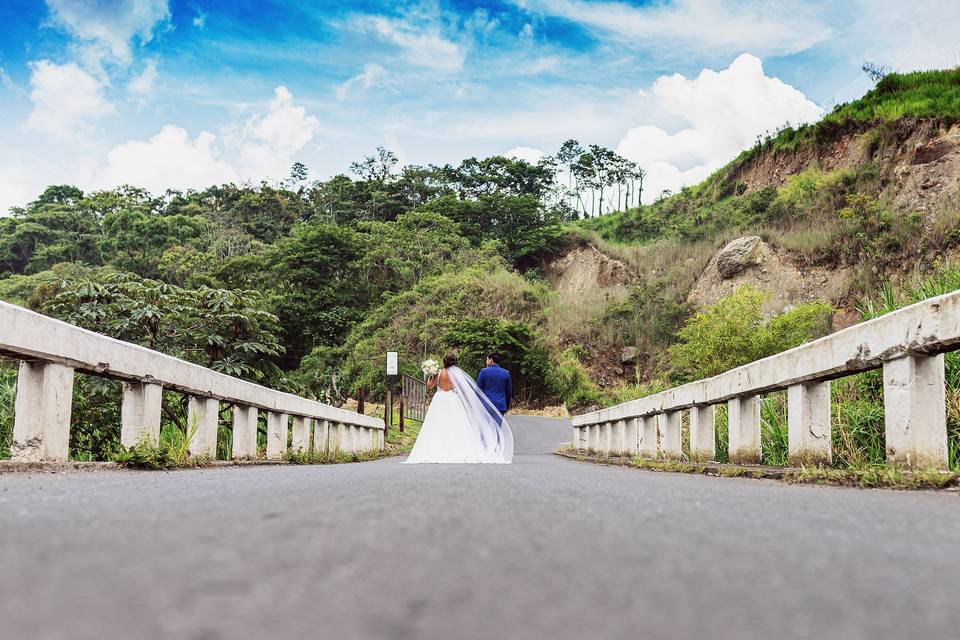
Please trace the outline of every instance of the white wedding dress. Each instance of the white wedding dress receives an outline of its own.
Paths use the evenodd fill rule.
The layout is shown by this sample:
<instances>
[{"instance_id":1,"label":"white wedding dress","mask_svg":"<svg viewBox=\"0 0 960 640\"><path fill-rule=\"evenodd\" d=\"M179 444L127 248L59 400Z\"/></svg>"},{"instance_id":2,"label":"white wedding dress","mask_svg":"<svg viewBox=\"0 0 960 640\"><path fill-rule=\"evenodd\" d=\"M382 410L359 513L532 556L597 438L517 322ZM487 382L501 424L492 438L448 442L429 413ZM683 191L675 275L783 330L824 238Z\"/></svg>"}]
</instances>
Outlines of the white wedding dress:
<instances>
[{"instance_id":1,"label":"white wedding dress","mask_svg":"<svg viewBox=\"0 0 960 640\"><path fill-rule=\"evenodd\" d=\"M479 389L469 375L456 367L450 367L447 371L454 388L448 391L438 388L428 410L414 446L405 463L410 464L435 463L469 463L510 464L513 456L513 436L507 421Z\"/></svg>"}]
</instances>

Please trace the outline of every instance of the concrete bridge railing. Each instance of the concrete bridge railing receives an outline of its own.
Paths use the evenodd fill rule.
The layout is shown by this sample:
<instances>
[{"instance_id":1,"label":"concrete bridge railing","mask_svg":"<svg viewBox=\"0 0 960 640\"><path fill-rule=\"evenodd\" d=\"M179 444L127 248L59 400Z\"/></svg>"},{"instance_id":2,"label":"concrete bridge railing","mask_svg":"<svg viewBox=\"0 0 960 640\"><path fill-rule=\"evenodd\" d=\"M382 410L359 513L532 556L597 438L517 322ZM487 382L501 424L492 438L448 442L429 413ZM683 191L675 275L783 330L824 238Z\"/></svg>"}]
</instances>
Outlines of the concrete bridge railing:
<instances>
[{"instance_id":1,"label":"concrete bridge railing","mask_svg":"<svg viewBox=\"0 0 960 640\"><path fill-rule=\"evenodd\" d=\"M350 453L382 450L384 443L384 421L248 382L139 346L107 337L11 304L0 302L0 354L20 361L19 366L11 458L20 461L58 461L67 460L75 370L122 381L121 443L129 447L145 437L157 443L161 424L161 403L164 390L176 391L188 396L188 423L197 429L189 448L192 454L215 456L220 402L233 405L232 457L239 460L257 456L257 428L259 411L266 411L267 433L266 453L268 458L282 458L288 449L288 430L292 421L292 449L297 450L321 450Z\"/></svg>"},{"instance_id":2,"label":"concrete bridge railing","mask_svg":"<svg viewBox=\"0 0 960 640\"><path fill-rule=\"evenodd\" d=\"M759 463L761 451L760 399L762 394L786 389L787 396L789 464L831 463L831 380L866 370L883 368L886 455L888 462L907 467L946 467L948 461L944 361L943 353L960 347L960 292L949 293L904 308L800 346L712 377L619 405L573 418L573 444L575 448L655 458L679 459L683 456L681 430L684 411L688 412L690 457L694 462L715 460L715 405L727 404L729 461L739 463Z\"/></svg>"}]
</instances>

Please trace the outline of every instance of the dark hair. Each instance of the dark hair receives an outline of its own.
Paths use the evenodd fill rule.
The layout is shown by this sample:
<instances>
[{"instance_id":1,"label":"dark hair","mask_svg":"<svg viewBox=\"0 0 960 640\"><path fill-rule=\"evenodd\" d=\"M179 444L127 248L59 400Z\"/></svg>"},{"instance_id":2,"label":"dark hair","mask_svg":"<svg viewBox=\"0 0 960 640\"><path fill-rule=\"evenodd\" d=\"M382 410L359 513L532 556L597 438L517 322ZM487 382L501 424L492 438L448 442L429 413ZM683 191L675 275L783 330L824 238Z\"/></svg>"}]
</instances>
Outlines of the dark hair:
<instances>
[{"instance_id":1,"label":"dark hair","mask_svg":"<svg viewBox=\"0 0 960 640\"><path fill-rule=\"evenodd\" d=\"M451 353L444 356L443 360L443 364L444 368L448 368L452 366L457 366L458 362L457 356Z\"/></svg>"},{"instance_id":2,"label":"dark hair","mask_svg":"<svg viewBox=\"0 0 960 640\"><path fill-rule=\"evenodd\" d=\"M489 359L495 363L499 364L500 360L500 358L498 354L494 352L492 352L487 355L488 359Z\"/></svg>"}]
</instances>

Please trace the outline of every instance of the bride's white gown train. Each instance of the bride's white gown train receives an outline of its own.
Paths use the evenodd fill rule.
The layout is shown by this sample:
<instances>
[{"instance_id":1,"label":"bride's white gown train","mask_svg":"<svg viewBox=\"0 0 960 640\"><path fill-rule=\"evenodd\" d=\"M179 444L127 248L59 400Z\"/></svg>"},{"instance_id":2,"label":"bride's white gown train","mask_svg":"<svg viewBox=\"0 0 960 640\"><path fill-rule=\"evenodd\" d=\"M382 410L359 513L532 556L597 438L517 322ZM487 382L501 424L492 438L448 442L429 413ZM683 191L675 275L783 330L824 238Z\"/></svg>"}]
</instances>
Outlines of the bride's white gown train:
<instances>
[{"instance_id":1,"label":"bride's white gown train","mask_svg":"<svg viewBox=\"0 0 960 640\"><path fill-rule=\"evenodd\" d=\"M458 383L453 390L446 391L438 388L428 410L414 446L405 463L409 464L428 463L469 463L510 464L513 455L512 434L506 420L496 411L485 397L470 397L483 393L471 391L467 383ZM459 375L466 376L461 370Z\"/></svg>"}]
</instances>

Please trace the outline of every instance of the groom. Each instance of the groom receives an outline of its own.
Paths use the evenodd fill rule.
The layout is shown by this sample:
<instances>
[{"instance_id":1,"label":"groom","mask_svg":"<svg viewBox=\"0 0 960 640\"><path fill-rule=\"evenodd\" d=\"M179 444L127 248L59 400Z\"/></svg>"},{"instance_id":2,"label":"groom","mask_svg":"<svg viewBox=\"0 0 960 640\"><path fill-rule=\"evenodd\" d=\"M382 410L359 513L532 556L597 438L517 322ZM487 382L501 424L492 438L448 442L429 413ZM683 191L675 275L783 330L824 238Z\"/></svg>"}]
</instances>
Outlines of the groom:
<instances>
[{"instance_id":1,"label":"groom","mask_svg":"<svg viewBox=\"0 0 960 640\"><path fill-rule=\"evenodd\" d=\"M506 413L510 406L512 398L512 381L511 374L499 365L499 356L493 352L487 355L486 362L487 366L481 370L477 379L477 384L494 406L502 413Z\"/></svg>"}]
</instances>

